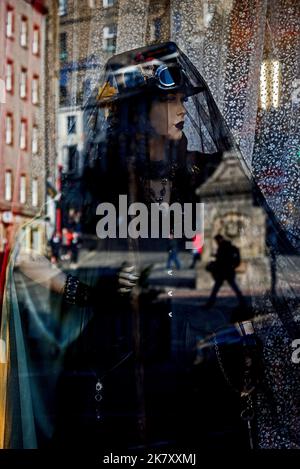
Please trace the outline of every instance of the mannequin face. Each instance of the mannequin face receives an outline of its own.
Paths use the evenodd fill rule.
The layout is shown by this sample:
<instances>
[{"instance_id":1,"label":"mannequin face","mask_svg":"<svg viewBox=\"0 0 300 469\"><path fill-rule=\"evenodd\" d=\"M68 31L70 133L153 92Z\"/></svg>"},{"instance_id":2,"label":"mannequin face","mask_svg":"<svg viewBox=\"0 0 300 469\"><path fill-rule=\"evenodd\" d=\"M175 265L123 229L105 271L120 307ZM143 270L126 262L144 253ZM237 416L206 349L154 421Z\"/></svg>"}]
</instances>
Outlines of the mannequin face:
<instances>
[{"instance_id":1,"label":"mannequin face","mask_svg":"<svg viewBox=\"0 0 300 469\"><path fill-rule=\"evenodd\" d=\"M150 118L150 122L156 133L171 140L180 140L182 136L182 132L184 123L184 119L186 114L186 110L183 104L185 97L183 93L170 93L161 99L153 102L149 114Z\"/></svg>"}]
</instances>

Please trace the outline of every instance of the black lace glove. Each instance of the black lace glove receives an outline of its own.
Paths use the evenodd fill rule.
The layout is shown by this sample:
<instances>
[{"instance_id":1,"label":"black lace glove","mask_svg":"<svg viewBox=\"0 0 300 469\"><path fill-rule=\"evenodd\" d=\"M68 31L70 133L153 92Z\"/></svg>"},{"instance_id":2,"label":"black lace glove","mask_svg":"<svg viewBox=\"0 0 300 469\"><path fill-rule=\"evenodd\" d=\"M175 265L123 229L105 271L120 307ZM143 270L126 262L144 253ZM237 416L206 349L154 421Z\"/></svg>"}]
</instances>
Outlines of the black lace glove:
<instances>
[{"instance_id":1,"label":"black lace glove","mask_svg":"<svg viewBox=\"0 0 300 469\"><path fill-rule=\"evenodd\" d=\"M63 299L68 304L80 306L80 307L92 305L103 291L107 292L110 289L123 295L125 294L129 295L136 284L139 277L135 273L135 267L124 263L118 273L116 277L111 277L108 285L107 279L100 280L98 287L92 287L80 281L77 276L68 275L65 284L63 292Z\"/></svg>"}]
</instances>

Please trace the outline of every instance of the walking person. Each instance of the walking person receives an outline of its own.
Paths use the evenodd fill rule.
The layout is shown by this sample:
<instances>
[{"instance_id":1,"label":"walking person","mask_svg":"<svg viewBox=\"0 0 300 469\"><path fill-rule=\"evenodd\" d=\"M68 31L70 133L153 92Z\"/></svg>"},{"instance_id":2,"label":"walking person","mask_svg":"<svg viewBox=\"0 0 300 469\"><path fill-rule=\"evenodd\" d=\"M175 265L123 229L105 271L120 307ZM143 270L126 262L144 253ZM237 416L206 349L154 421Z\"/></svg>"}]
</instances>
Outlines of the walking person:
<instances>
[{"instance_id":1,"label":"walking person","mask_svg":"<svg viewBox=\"0 0 300 469\"><path fill-rule=\"evenodd\" d=\"M61 244L61 236L59 232L55 232L52 237L49 244L50 244L51 250L51 262L54 266L55 265L58 263L60 254Z\"/></svg>"},{"instance_id":2,"label":"walking person","mask_svg":"<svg viewBox=\"0 0 300 469\"><path fill-rule=\"evenodd\" d=\"M72 234L71 247L71 261L70 268L75 269L77 268L78 259L79 243L79 232L78 234L75 230Z\"/></svg>"},{"instance_id":3,"label":"walking person","mask_svg":"<svg viewBox=\"0 0 300 469\"><path fill-rule=\"evenodd\" d=\"M215 302L217 294L226 279L238 298L240 305L245 305L244 298L235 280L235 270L240 264L240 253L238 248L232 244L229 240L225 240L222 235L218 234L214 239L218 245L218 249L216 255L216 261L209 265L209 269L214 277L215 283L214 285L208 301L205 306L209 309Z\"/></svg>"},{"instance_id":4,"label":"walking person","mask_svg":"<svg viewBox=\"0 0 300 469\"><path fill-rule=\"evenodd\" d=\"M169 248L169 253L167 263L167 269L170 269L173 263L176 267L179 271L181 267L180 261L177 254L178 250L178 244L176 239L175 239L173 234L170 234L169 241L168 240Z\"/></svg>"},{"instance_id":5,"label":"walking person","mask_svg":"<svg viewBox=\"0 0 300 469\"><path fill-rule=\"evenodd\" d=\"M201 261L203 248L202 237L200 233L197 233L194 237L192 241L193 245L192 254L192 260L191 264L189 268L192 269L194 268L198 260L199 262Z\"/></svg>"}]
</instances>

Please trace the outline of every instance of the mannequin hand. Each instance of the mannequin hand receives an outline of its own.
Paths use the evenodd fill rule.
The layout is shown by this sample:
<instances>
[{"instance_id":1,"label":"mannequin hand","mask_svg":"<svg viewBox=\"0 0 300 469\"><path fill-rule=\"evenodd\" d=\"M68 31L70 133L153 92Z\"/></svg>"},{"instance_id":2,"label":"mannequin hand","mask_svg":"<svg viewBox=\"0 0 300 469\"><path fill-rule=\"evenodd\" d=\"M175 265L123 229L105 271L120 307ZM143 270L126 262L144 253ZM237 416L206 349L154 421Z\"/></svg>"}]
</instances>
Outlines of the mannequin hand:
<instances>
[{"instance_id":1,"label":"mannequin hand","mask_svg":"<svg viewBox=\"0 0 300 469\"><path fill-rule=\"evenodd\" d=\"M125 264L125 265L122 266L120 271L118 275L118 292L123 294L126 293L130 293L137 282L139 278L139 277L135 272L135 266L131 265L131 266Z\"/></svg>"},{"instance_id":2,"label":"mannequin hand","mask_svg":"<svg viewBox=\"0 0 300 469\"><path fill-rule=\"evenodd\" d=\"M23 249L17 256L15 265L23 274L34 282L40 284L59 293L63 290L66 276L44 256L31 249Z\"/></svg>"}]
</instances>

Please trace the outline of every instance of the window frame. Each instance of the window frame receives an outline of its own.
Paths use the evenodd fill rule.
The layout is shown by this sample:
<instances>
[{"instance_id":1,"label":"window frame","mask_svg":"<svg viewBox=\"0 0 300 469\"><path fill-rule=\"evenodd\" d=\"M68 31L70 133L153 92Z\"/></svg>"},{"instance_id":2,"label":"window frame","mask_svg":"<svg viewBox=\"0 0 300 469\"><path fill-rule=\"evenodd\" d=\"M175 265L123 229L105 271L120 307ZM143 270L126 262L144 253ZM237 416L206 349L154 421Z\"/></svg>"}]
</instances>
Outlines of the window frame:
<instances>
[{"instance_id":1,"label":"window frame","mask_svg":"<svg viewBox=\"0 0 300 469\"><path fill-rule=\"evenodd\" d=\"M32 54L35 56L39 56L40 52L40 28L38 25L34 24L33 27L32 46ZM36 34L37 36L37 41L36 38Z\"/></svg>"},{"instance_id":2,"label":"window frame","mask_svg":"<svg viewBox=\"0 0 300 469\"><path fill-rule=\"evenodd\" d=\"M28 18L24 15L21 16L20 29L20 46L23 48L28 48ZM24 37L24 33L22 30L22 25L24 25L25 23L26 27L25 35ZM22 42L22 38L24 38L25 36L25 43Z\"/></svg>"},{"instance_id":3,"label":"window frame","mask_svg":"<svg viewBox=\"0 0 300 469\"><path fill-rule=\"evenodd\" d=\"M26 118L21 118L20 125L20 133L19 146L21 150L26 151L28 147L28 123ZM22 130L23 128L25 129L24 138L24 145L22 144L23 134Z\"/></svg>"},{"instance_id":4,"label":"window frame","mask_svg":"<svg viewBox=\"0 0 300 469\"><path fill-rule=\"evenodd\" d=\"M39 104L39 76L37 75L33 75L32 81L31 92L31 100L32 104L37 105ZM35 88L36 86L36 90Z\"/></svg>"},{"instance_id":5,"label":"window frame","mask_svg":"<svg viewBox=\"0 0 300 469\"><path fill-rule=\"evenodd\" d=\"M5 31L5 34L6 38L13 39L14 39L15 25L15 13L13 5L7 4L6 11ZM11 29L9 33L8 31L8 19L10 14L11 16Z\"/></svg>"},{"instance_id":6,"label":"window frame","mask_svg":"<svg viewBox=\"0 0 300 469\"><path fill-rule=\"evenodd\" d=\"M73 174L75 173L77 168L78 148L78 144L67 145L67 173L69 174Z\"/></svg>"},{"instance_id":7,"label":"window frame","mask_svg":"<svg viewBox=\"0 0 300 469\"><path fill-rule=\"evenodd\" d=\"M39 130L37 125L34 125L32 128L32 138L31 147L31 151L33 155L37 155L38 154L39 146Z\"/></svg>"},{"instance_id":8,"label":"window frame","mask_svg":"<svg viewBox=\"0 0 300 469\"><path fill-rule=\"evenodd\" d=\"M117 25L115 24L111 24L103 27L102 36L103 38L103 42L102 47L104 52L113 53L115 52L116 48L117 29ZM106 41L114 39L115 43L113 47L111 46L107 47L107 45ZM110 28L112 28L114 32L110 32Z\"/></svg>"},{"instance_id":9,"label":"window frame","mask_svg":"<svg viewBox=\"0 0 300 469\"><path fill-rule=\"evenodd\" d=\"M157 41L161 39L162 33L162 18L160 17L156 18L155 18L153 22L154 32L154 40Z\"/></svg>"},{"instance_id":10,"label":"window frame","mask_svg":"<svg viewBox=\"0 0 300 469\"><path fill-rule=\"evenodd\" d=\"M38 205L38 179L39 178L35 177L32 179L31 196L31 203L33 207L37 207Z\"/></svg>"},{"instance_id":11,"label":"window frame","mask_svg":"<svg viewBox=\"0 0 300 469\"><path fill-rule=\"evenodd\" d=\"M19 201L22 205L26 204L27 198L27 178L25 174L21 174L20 176L19 185ZM23 182L24 180L24 185L22 184ZM23 194L23 198L22 196Z\"/></svg>"},{"instance_id":12,"label":"window frame","mask_svg":"<svg viewBox=\"0 0 300 469\"><path fill-rule=\"evenodd\" d=\"M109 8L113 7L115 3L114 4L114 0L103 0L103 7L105 8ZM112 3L109 2L111 1Z\"/></svg>"},{"instance_id":13,"label":"window frame","mask_svg":"<svg viewBox=\"0 0 300 469\"><path fill-rule=\"evenodd\" d=\"M6 62L5 79L5 90L12 95L14 94L14 61L11 59L7 58ZM7 86L8 78L9 76L7 72L9 68L11 71L10 77L11 83L11 87L10 90Z\"/></svg>"},{"instance_id":14,"label":"window frame","mask_svg":"<svg viewBox=\"0 0 300 469\"><path fill-rule=\"evenodd\" d=\"M6 114L5 123L5 141L6 145L13 146L13 115L11 112L7 112ZM10 122L10 139L9 142L7 138L8 134L8 127L7 123Z\"/></svg>"},{"instance_id":15,"label":"window frame","mask_svg":"<svg viewBox=\"0 0 300 469\"><path fill-rule=\"evenodd\" d=\"M22 67L21 70L20 74L19 93L20 99L25 100L27 99L28 95L28 70L24 67ZM23 84L23 78L25 75L25 81ZM24 89L24 93L23 95L23 91Z\"/></svg>"},{"instance_id":16,"label":"window frame","mask_svg":"<svg viewBox=\"0 0 300 469\"><path fill-rule=\"evenodd\" d=\"M67 15L68 7L68 5L67 0L61 0L59 1L58 10L58 14L59 16L63 16Z\"/></svg>"},{"instance_id":17,"label":"window frame","mask_svg":"<svg viewBox=\"0 0 300 469\"><path fill-rule=\"evenodd\" d=\"M77 116L74 114L67 116L67 135L76 135L77 133ZM70 120L73 119L73 123L75 123L74 128L74 130L70 131L70 127L71 127L69 124L69 120Z\"/></svg>"},{"instance_id":18,"label":"window frame","mask_svg":"<svg viewBox=\"0 0 300 469\"><path fill-rule=\"evenodd\" d=\"M60 62L67 62L68 58L68 34L66 31L62 31L59 35L59 56ZM64 43L64 50L62 50L62 43ZM64 38L64 41L62 41L62 38Z\"/></svg>"},{"instance_id":19,"label":"window frame","mask_svg":"<svg viewBox=\"0 0 300 469\"><path fill-rule=\"evenodd\" d=\"M12 191L13 183L12 170L10 169L6 169L5 171L4 190L4 200L7 201L7 202L12 200ZM6 183L8 182L7 178L8 174L10 176L9 180L9 184ZM9 188L9 196L7 196L8 192L8 186Z\"/></svg>"}]
</instances>

